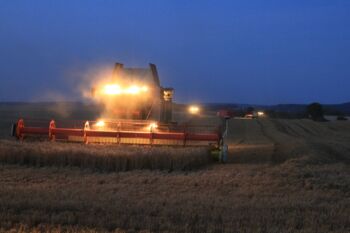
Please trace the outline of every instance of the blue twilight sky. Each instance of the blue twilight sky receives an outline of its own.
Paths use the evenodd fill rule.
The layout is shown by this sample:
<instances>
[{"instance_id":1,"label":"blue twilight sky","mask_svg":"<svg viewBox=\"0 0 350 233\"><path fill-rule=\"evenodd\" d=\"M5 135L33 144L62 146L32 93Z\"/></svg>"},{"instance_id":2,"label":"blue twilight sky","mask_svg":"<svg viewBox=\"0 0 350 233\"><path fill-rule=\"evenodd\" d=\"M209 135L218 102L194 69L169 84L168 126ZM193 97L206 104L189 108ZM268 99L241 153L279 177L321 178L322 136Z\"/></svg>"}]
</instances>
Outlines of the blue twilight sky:
<instances>
[{"instance_id":1,"label":"blue twilight sky","mask_svg":"<svg viewBox=\"0 0 350 233\"><path fill-rule=\"evenodd\" d=\"M175 100L181 102L231 102L266 104L285 103L308 103L315 100L324 103L336 103L350 101L350 0L251 0L247 1L159 0L138 1L134 0L21 0L0 0L0 101L46 100L55 95L64 100L75 100L80 98L78 93L74 91L79 82L79 78L93 69L108 66L112 69L114 62L120 61L127 66L138 66L147 67L149 62L157 64L163 86L171 86L176 89Z\"/></svg>"}]
</instances>

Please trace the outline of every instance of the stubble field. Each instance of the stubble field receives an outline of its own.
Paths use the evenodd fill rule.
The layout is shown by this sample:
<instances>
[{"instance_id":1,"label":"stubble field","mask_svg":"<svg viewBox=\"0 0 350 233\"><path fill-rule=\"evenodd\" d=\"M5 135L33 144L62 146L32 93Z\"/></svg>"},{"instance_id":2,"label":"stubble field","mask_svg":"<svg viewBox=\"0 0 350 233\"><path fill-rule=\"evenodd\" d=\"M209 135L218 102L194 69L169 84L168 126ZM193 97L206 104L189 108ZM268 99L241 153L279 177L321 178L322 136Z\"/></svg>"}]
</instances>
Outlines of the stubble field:
<instances>
[{"instance_id":1,"label":"stubble field","mask_svg":"<svg viewBox=\"0 0 350 233\"><path fill-rule=\"evenodd\" d=\"M120 172L101 171L79 166L31 164L2 160L0 167L0 231L46 232L91 232L100 231L129 232L350 232L350 122L313 122L308 120L256 119L252 120L234 119L230 122L229 139L229 160L227 164L218 164L210 161L197 168L190 169L156 170L145 169ZM17 156L18 152L29 147L43 148L50 151L50 144L46 142L34 142L21 144L5 137L0 142L0 158ZM93 149L93 156L104 154L104 149ZM78 149L83 145L68 145L76 151L84 151L88 148ZM213 121L212 117L199 119L201 121ZM64 154L71 152L69 148Z\"/></svg>"}]
</instances>

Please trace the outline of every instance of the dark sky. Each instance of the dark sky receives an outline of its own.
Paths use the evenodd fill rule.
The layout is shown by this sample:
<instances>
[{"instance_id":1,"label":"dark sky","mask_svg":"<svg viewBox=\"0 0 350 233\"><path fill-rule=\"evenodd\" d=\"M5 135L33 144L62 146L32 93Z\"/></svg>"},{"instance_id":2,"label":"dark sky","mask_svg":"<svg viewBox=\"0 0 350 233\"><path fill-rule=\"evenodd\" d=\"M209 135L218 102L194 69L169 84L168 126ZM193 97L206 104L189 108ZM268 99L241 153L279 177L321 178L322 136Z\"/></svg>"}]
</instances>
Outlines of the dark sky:
<instances>
[{"instance_id":1,"label":"dark sky","mask_svg":"<svg viewBox=\"0 0 350 233\"><path fill-rule=\"evenodd\" d=\"M147 67L149 62L157 64L163 86L171 86L176 89L175 100L182 102L231 102L266 104L287 103L308 103L315 100L324 103L337 103L350 101L350 0L303 0L197 1L170 1L165 0L153 1L140 1L126 0L122 1L56 0L8 0L2 0L0 7L0 101L45 100L51 93L66 100L79 98L74 89L80 75L92 69L103 66L113 67L114 62L121 62L128 66L136 66Z\"/></svg>"}]
</instances>

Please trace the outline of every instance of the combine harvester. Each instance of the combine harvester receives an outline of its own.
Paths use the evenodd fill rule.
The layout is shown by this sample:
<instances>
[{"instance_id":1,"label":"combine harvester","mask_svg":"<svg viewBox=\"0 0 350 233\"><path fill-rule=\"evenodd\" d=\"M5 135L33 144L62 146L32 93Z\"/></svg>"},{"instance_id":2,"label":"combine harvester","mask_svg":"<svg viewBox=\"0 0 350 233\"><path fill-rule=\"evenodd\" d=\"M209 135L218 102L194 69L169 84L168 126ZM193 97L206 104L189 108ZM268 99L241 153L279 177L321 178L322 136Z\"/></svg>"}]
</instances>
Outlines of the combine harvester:
<instances>
[{"instance_id":1,"label":"combine harvester","mask_svg":"<svg viewBox=\"0 0 350 233\"><path fill-rule=\"evenodd\" d=\"M12 134L20 140L30 137L46 138L52 141L58 140L63 141L90 143L110 143L140 145L194 146L208 146L219 155L220 161L225 161L227 148L224 144L224 139L227 132L227 121L231 116L228 111L220 111L219 115L223 120L223 125L203 125L191 124L184 122L180 124L172 121L173 101L173 88L165 88L160 85L158 73L155 64L150 64L148 69L132 68L124 68L123 64L117 63L114 69L112 78L108 80L101 80L91 86L91 97L96 101L103 104L105 110L103 114L103 119L95 121L67 121L57 122L53 120L45 122L39 121L20 119L13 127Z\"/></svg>"}]
</instances>

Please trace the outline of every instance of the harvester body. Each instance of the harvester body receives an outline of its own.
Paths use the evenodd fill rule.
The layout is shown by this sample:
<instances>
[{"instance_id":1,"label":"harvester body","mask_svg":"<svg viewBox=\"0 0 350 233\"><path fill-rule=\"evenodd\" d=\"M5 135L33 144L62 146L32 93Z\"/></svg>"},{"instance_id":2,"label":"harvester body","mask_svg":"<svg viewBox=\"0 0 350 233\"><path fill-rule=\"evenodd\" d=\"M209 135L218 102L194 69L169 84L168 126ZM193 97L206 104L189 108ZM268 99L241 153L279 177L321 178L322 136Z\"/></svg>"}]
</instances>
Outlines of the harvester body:
<instances>
[{"instance_id":1,"label":"harvester body","mask_svg":"<svg viewBox=\"0 0 350 233\"><path fill-rule=\"evenodd\" d=\"M116 63L114 69L112 77L101 82L96 82L91 88L91 95L93 99L104 105L104 111L100 119L95 121L39 121L24 119L19 119L13 128L13 133L18 139L22 140L26 138L46 138L52 141L56 140L89 143L105 143L151 145L186 146L202 146L207 145L218 147L222 144L222 132L220 126L200 125L187 124L185 123L180 124L172 122L173 96L174 88L166 88L161 86L156 66L150 63L149 68L126 68L120 63Z\"/></svg>"}]
</instances>

